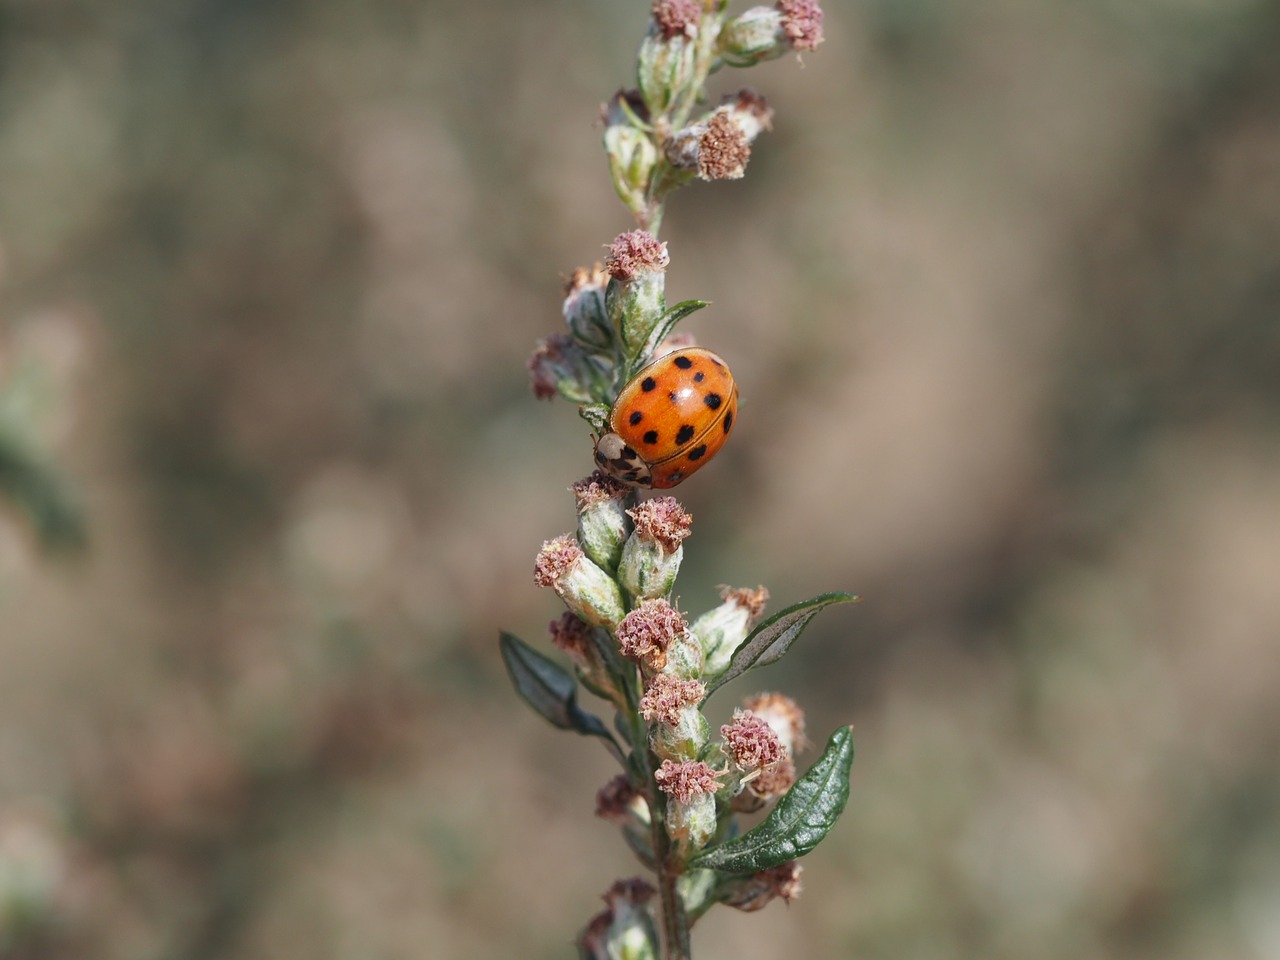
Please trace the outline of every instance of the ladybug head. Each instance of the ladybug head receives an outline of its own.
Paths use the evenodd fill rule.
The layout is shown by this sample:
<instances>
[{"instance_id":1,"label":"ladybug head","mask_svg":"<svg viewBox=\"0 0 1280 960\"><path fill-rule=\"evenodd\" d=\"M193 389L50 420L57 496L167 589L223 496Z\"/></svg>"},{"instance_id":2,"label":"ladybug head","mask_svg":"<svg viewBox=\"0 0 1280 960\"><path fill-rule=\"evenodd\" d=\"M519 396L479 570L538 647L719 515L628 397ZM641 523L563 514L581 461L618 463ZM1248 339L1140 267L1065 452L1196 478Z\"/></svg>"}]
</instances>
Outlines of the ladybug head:
<instances>
[{"instance_id":1,"label":"ladybug head","mask_svg":"<svg viewBox=\"0 0 1280 960\"><path fill-rule=\"evenodd\" d=\"M609 432L602 435L596 442L594 458L598 466L607 473L619 480L642 487L651 487L651 473L650 466L635 449L631 447L617 433Z\"/></svg>"}]
</instances>

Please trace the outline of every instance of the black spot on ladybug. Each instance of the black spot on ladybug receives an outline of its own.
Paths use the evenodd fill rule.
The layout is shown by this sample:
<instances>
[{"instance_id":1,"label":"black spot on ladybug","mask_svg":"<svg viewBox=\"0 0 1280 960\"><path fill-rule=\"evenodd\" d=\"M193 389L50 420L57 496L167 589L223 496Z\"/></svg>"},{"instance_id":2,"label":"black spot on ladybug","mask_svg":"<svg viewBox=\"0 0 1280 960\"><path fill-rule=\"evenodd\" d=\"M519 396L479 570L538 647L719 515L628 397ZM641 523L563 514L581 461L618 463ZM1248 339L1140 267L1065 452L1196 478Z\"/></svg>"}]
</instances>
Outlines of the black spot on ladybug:
<instances>
[{"instance_id":1,"label":"black spot on ladybug","mask_svg":"<svg viewBox=\"0 0 1280 960\"><path fill-rule=\"evenodd\" d=\"M688 459L691 461L695 461L702 458L707 452L707 444L702 444L688 452Z\"/></svg>"},{"instance_id":2,"label":"black spot on ladybug","mask_svg":"<svg viewBox=\"0 0 1280 960\"><path fill-rule=\"evenodd\" d=\"M654 430L650 430L644 434L643 441L647 444L656 444L659 438L658 432Z\"/></svg>"},{"instance_id":3,"label":"black spot on ladybug","mask_svg":"<svg viewBox=\"0 0 1280 960\"><path fill-rule=\"evenodd\" d=\"M639 411L630 413L629 420L630 425L634 426L640 423L643 418L643 414Z\"/></svg>"},{"instance_id":4,"label":"black spot on ladybug","mask_svg":"<svg viewBox=\"0 0 1280 960\"><path fill-rule=\"evenodd\" d=\"M647 392L653 391L656 387L656 382L654 378L650 376L651 377L645 377L641 384L642 391Z\"/></svg>"},{"instance_id":5,"label":"black spot on ladybug","mask_svg":"<svg viewBox=\"0 0 1280 960\"><path fill-rule=\"evenodd\" d=\"M720 395L716 393L708 393L703 399L706 406L712 410L718 409L722 403L722 399Z\"/></svg>"},{"instance_id":6,"label":"black spot on ladybug","mask_svg":"<svg viewBox=\"0 0 1280 960\"><path fill-rule=\"evenodd\" d=\"M694 433L694 426L687 424L683 424L679 429L676 435L676 443L681 446L693 439Z\"/></svg>"},{"instance_id":7,"label":"black spot on ladybug","mask_svg":"<svg viewBox=\"0 0 1280 960\"><path fill-rule=\"evenodd\" d=\"M695 382L702 382L705 378L705 373L699 370L694 376Z\"/></svg>"},{"instance_id":8,"label":"black spot on ladybug","mask_svg":"<svg viewBox=\"0 0 1280 960\"><path fill-rule=\"evenodd\" d=\"M681 369L689 369L693 364L693 360L686 356L679 356L674 359L674 364Z\"/></svg>"},{"instance_id":9,"label":"black spot on ladybug","mask_svg":"<svg viewBox=\"0 0 1280 960\"><path fill-rule=\"evenodd\" d=\"M730 431L733 422L734 416L732 411L727 411L723 420L723 431L726 435Z\"/></svg>"}]
</instances>

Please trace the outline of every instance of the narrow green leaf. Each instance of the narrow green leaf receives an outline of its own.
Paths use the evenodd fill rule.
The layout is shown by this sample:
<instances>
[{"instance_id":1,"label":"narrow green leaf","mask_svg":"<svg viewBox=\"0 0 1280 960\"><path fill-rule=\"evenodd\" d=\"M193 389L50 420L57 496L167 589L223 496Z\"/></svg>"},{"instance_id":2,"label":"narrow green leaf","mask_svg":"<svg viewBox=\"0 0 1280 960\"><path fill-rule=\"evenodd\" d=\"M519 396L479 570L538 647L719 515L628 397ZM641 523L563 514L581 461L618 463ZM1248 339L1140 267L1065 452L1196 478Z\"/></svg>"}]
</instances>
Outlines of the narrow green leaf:
<instances>
[{"instance_id":1,"label":"narrow green leaf","mask_svg":"<svg viewBox=\"0 0 1280 960\"><path fill-rule=\"evenodd\" d=\"M812 850L834 825L843 811L849 796L849 777L854 754L852 729L845 725L833 733L823 754L780 800L764 821L744 835L706 849L692 859L691 865L731 874L751 874L799 858Z\"/></svg>"},{"instance_id":2,"label":"narrow green leaf","mask_svg":"<svg viewBox=\"0 0 1280 960\"><path fill-rule=\"evenodd\" d=\"M602 403L589 403L580 405L579 410L579 416L589 424L595 432L600 433L606 432L607 428L609 412L609 406Z\"/></svg>"},{"instance_id":3,"label":"narrow green leaf","mask_svg":"<svg viewBox=\"0 0 1280 960\"><path fill-rule=\"evenodd\" d=\"M813 617L824 608L838 603L857 602L860 598L849 593L831 592L786 608L758 625L736 649L727 668L706 687L708 695L719 687L754 667L772 663L781 658L798 638Z\"/></svg>"},{"instance_id":4,"label":"narrow green leaf","mask_svg":"<svg viewBox=\"0 0 1280 960\"><path fill-rule=\"evenodd\" d=\"M613 744L613 737L599 718L578 706L576 698L577 684L573 676L555 662L538 652L514 635L503 631L500 635L500 650L513 684L520 696L540 715L557 727L587 735L601 737Z\"/></svg>"},{"instance_id":5,"label":"narrow green leaf","mask_svg":"<svg viewBox=\"0 0 1280 960\"><path fill-rule=\"evenodd\" d=\"M86 539L85 523L79 504L61 475L49 464L33 453L26 445L7 435L0 434L0 496L10 501L28 515L36 530L42 546L51 551L73 551L84 546Z\"/></svg>"},{"instance_id":6,"label":"narrow green leaf","mask_svg":"<svg viewBox=\"0 0 1280 960\"><path fill-rule=\"evenodd\" d=\"M629 373L628 379L643 366L651 360L654 350L673 330L678 323L695 312L709 305L709 301L687 300L676 304L665 311L650 333L635 363Z\"/></svg>"}]
</instances>

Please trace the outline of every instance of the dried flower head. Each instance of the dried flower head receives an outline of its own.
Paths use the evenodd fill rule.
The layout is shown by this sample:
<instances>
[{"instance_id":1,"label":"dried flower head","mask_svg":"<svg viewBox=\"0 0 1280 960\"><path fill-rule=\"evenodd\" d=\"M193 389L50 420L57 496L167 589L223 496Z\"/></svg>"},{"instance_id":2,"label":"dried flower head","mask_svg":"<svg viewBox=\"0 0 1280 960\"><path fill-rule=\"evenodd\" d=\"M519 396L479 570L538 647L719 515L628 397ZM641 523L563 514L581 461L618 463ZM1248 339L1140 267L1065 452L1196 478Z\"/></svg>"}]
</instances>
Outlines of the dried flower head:
<instances>
[{"instance_id":1,"label":"dried flower head","mask_svg":"<svg viewBox=\"0 0 1280 960\"><path fill-rule=\"evenodd\" d=\"M612 277L621 282L629 282L643 274L664 272L669 262L666 242L659 241L647 231L638 229L617 236L610 246L605 268Z\"/></svg>"},{"instance_id":2,"label":"dried flower head","mask_svg":"<svg viewBox=\"0 0 1280 960\"><path fill-rule=\"evenodd\" d=\"M778 0L776 7L782 14L782 28L794 49L813 51L824 40L823 31L823 21L824 15L818 0Z\"/></svg>"},{"instance_id":3,"label":"dried flower head","mask_svg":"<svg viewBox=\"0 0 1280 960\"><path fill-rule=\"evenodd\" d=\"M638 802L643 803L642 795L637 791L625 774L618 774L597 791L595 815L610 822L622 824L630 822L633 817L633 807Z\"/></svg>"},{"instance_id":4,"label":"dried flower head","mask_svg":"<svg viewBox=\"0 0 1280 960\"><path fill-rule=\"evenodd\" d=\"M611 910L617 911L621 906L642 906L648 903L656 894L655 888L642 877L634 877L628 879L616 881L602 897Z\"/></svg>"},{"instance_id":5,"label":"dried flower head","mask_svg":"<svg viewBox=\"0 0 1280 960\"><path fill-rule=\"evenodd\" d=\"M677 36L695 37L702 12L702 6L699 0L655 0L652 6L653 19L664 39L669 40Z\"/></svg>"},{"instance_id":6,"label":"dried flower head","mask_svg":"<svg viewBox=\"0 0 1280 960\"><path fill-rule=\"evenodd\" d=\"M625 609L622 596L616 582L582 551L572 534L565 534L545 542L535 561L534 582L540 586L552 587L572 611L589 624L613 627L624 617Z\"/></svg>"},{"instance_id":7,"label":"dried flower head","mask_svg":"<svg viewBox=\"0 0 1280 960\"><path fill-rule=\"evenodd\" d=\"M649 681L640 702L640 711L645 720L673 725L679 721L681 709L699 704L706 695L706 687L697 680L683 680L668 673L657 673Z\"/></svg>"},{"instance_id":8,"label":"dried flower head","mask_svg":"<svg viewBox=\"0 0 1280 960\"><path fill-rule=\"evenodd\" d=\"M722 726L720 732L725 741L726 751L738 768L744 771L758 771L778 763L786 754L786 750L777 735L764 719L749 711L735 710L732 723Z\"/></svg>"},{"instance_id":9,"label":"dried flower head","mask_svg":"<svg viewBox=\"0 0 1280 960\"><path fill-rule=\"evenodd\" d=\"M632 527L626 508L632 491L626 485L601 471L597 470L587 477L574 483L571 488L574 495L578 513L577 537L579 544L589 557L607 572L613 573L616 569Z\"/></svg>"},{"instance_id":10,"label":"dried flower head","mask_svg":"<svg viewBox=\"0 0 1280 960\"><path fill-rule=\"evenodd\" d=\"M535 561L534 581L538 586L553 587L571 572L584 556L572 535L565 534L545 542Z\"/></svg>"},{"instance_id":11,"label":"dried flower head","mask_svg":"<svg viewBox=\"0 0 1280 960\"><path fill-rule=\"evenodd\" d=\"M674 553L691 533L692 518L673 497L659 497L644 502L628 512L635 524L635 536L658 546L668 554Z\"/></svg>"},{"instance_id":12,"label":"dried flower head","mask_svg":"<svg viewBox=\"0 0 1280 960\"><path fill-rule=\"evenodd\" d=\"M743 704L744 708L758 715L770 725L788 751L793 755L803 750L809 745L805 735L805 714L796 702L783 694L767 692L758 694L745 698Z\"/></svg>"},{"instance_id":13,"label":"dried flower head","mask_svg":"<svg viewBox=\"0 0 1280 960\"><path fill-rule=\"evenodd\" d=\"M591 293L602 291L607 284L608 276L601 263L597 261L590 268L577 266L565 281L564 286L564 311L567 317L571 311L572 304L585 293Z\"/></svg>"},{"instance_id":14,"label":"dried flower head","mask_svg":"<svg viewBox=\"0 0 1280 960\"><path fill-rule=\"evenodd\" d=\"M796 861L792 860L733 882L728 888L723 902L745 912L753 912L761 909L773 900L779 898L788 903L798 897L801 891L801 865Z\"/></svg>"},{"instance_id":15,"label":"dried flower head","mask_svg":"<svg viewBox=\"0 0 1280 960\"><path fill-rule=\"evenodd\" d=\"M623 655L646 666L652 671L660 671L665 664L667 646L687 633L687 624L682 614L663 598L644 599L635 609L625 615L617 626L616 635Z\"/></svg>"},{"instance_id":16,"label":"dried flower head","mask_svg":"<svg viewBox=\"0 0 1280 960\"><path fill-rule=\"evenodd\" d=\"M790 753L784 751L781 757L771 765L765 768L746 784L747 791L759 800L768 800L785 794L796 781L796 768Z\"/></svg>"},{"instance_id":17,"label":"dried flower head","mask_svg":"<svg viewBox=\"0 0 1280 960\"><path fill-rule=\"evenodd\" d=\"M749 88L744 88L725 98L718 110L726 112L736 125L749 140L753 141L761 133L772 129L773 110L762 95Z\"/></svg>"},{"instance_id":18,"label":"dried flower head","mask_svg":"<svg viewBox=\"0 0 1280 960\"><path fill-rule=\"evenodd\" d=\"M738 179L745 175L745 168L750 156L750 141L726 113L716 112L708 121L699 139L697 160L699 177L704 180Z\"/></svg>"},{"instance_id":19,"label":"dried flower head","mask_svg":"<svg viewBox=\"0 0 1280 960\"><path fill-rule=\"evenodd\" d=\"M591 627L575 614L567 611L556 620L551 621L549 625L550 638L553 645L570 656L576 662L583 661L594 654L590 633Z\"/></svg>"},{"instance_id":20,"label":"dried flower head","mask_svg":"<svg viewBox=\"0 0 1280 960\"><path fill-rule=\"evenodd\" d=\"M558 386L564 375L566 358L565 354L570 340L567 335L558 333L539 340L526 364L530 377L530 384L536 399L552 399L558 394Z\"/></svg>"},{"instance_id":21,"label":"dried flower head","mask_svg":"<svg viewBox=\"0 0 1280 960\"><path fill-rule=\"evenodd\" d=\"M718 778L723 775L723 771L714 771L706 762L689 760L680 761L664 760L655 774L655 779L662 791L679 802L687 805L693 803L698 797L713 794L718 788Z\"/></svg>"},{"instance_id":22,"label":"dried flower head","mask_svg":"<svg viewBox=\"0 0 1280 960\"><path fill-rule=\"evenodd\" d=\"M655 936L648 904L657 891L651 885L639 877L615 882L603 896L608 907L590 921L578 940L579 956L595 960L623 956L650 956L645 951Z\"/></svg>"},{"instance_id":23,"label":"dried flower head","mask_svg":"<svg viewBox=\"0 0 1280 960\"><path fill-rule=\"evenodd\" d=\"M610 501L623 500L630 494L630 488L625 484L600 470L596 470L584 479L574 482L571 487L579 514L583 513L593 507Z\"/></svg>"},{"instance_id":24,"label":"dried flower head","mask_svg":"<svg viewBox=\"0 0 1280 960\"><path fill-rule=\"evenodd\" d=\"M760 132L771 128L772 112L762 96L745 89L731 96L704 119L681 130L667 140L663 146L668 160L675 168L695 171L702 180L738 179L744 176L752 142Z\"/></svg>"},{"instance_id":25,"label":"dried flower head","mask_svg":"<svg viewBox=\"0 0 1280 960\"><path fill-rule=\"evenodd\" d=\"M721 586L722 603L696 619L689 628L701 646L704 657L703 669L706 676L717 676L728 667L733 654L746 638L749 632L763 612L769 593L762 585L756 588L736 588Z\"/></svg>"},{"instance_id":26,"label":"dried flower head","mask_svg":"<svg viewBox=\"0 0 1280 960\"><path fill-rule=\"evenodd\" d=\"M611 330L605 306L605 294L609 277L599 262L590 268L578 267L566 282L562 310L566 322L575 337L590 349L599 350L608 347L611 341Z\"/></svg>"},{"instance_id":27,"label":"dried flower head","mask_svg":"<svg viewBox=\"0 0 1280 960\"><path fill-rule=\"evenodd\" d=\"M753 621L758 619L763 613L770 595L768 590L762 585L752 588L736 588L725 585L720 585L721 599L742 609Z\"/></svg>"}]
</instances>

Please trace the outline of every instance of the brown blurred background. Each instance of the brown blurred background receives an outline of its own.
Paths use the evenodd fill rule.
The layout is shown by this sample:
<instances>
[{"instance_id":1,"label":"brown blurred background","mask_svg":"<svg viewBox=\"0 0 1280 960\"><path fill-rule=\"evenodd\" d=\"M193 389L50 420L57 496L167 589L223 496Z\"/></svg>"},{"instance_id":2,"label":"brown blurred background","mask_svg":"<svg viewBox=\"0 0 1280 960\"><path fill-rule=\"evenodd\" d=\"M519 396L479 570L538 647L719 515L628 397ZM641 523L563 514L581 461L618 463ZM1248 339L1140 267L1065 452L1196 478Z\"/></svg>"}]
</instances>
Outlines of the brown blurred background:
<instances>
[{"instance_id":1,"label":"brown blurred background","mask_svg":"<svg viewBox=\"0 0 1280 960\"><path fill-rule=\"evenodd\" d=\"M573 525L568 484L589 470L588 432L569 404L534 402L522 365L535 339L559 328L560 277L631 225L609 188L594 121L599 103L629 79L647 2L476 3L426 0L5 0L0 7L0 411L8 438L42 464L42 486L12 490L0 509L0 956L6 958L561 958L611 880L637 870L611 828L591 816L596 788L614 772L598 745L547 728L510 691L495 648L499 627L541 644L557 603L530 580L538 544ZM807 864L805 897L759 914L711 913L694 932L698 957L1277 959L1280 946L1280 6L1260 0L831 0L820 52L715 77L714 93L752 84L778 111L742 182L689 188L671 202L669 295L715 302L685 326L732 363L744 394L740 430L715 463L677 491L695 517L679 599L693 615L716 602L716 584L768 585L777 608L829 589L854 590L865 602L822 614L788 661L735 686L781 688L807 705L814 739L851 720L860 746L846 818Z\"/></svg>"}]
</instances>

